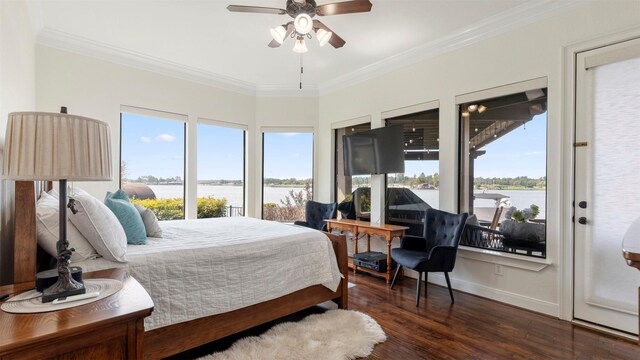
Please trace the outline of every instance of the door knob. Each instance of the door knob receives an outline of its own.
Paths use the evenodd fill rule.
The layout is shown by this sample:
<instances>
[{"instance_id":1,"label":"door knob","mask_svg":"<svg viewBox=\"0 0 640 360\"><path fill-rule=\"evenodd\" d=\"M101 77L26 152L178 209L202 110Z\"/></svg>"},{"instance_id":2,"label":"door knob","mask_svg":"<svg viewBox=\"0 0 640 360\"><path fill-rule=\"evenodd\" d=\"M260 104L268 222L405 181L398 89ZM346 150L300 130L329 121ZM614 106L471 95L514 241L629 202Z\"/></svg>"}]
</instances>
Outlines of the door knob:
<instances>
[{"instance_id":1,"label":"door knob","mask_svg":"<svg viewBox=\"0 0 640 360\"><path fill-rule=\"evenodd\" d=\"M584 225L587 224L587 218L585 217L579 217L578 221L579 223Z\"/></svg>"}]
</instances>

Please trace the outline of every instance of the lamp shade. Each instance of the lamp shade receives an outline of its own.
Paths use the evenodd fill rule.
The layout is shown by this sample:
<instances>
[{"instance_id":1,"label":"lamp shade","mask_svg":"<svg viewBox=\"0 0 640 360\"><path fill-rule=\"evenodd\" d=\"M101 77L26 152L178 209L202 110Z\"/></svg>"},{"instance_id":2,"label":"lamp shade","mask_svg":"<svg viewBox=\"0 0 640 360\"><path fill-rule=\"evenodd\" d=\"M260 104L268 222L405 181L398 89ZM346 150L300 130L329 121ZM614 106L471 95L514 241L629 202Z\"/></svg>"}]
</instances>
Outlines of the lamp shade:
<instances>
[{"instance_id":1,"label":"lamp shade","mask_svg":"<svg viewBox=\"0 0 640 360\"><path fill-rule=\"evenodd\" d=\"M110 127L107 123L89 118L61 113L25 112L10 113L5 138L3 177L7 179L20 180L49 180L54 181L63 179L73 181L87 181L112 180L112 169Z\"/></svg>"},{"instance_id":2,"label":"lamp shade","mask_svg":"<svg viewBox=\"0 0 640 360\"><path fill-rule=\"evenodd\" d=\"M294 25L296 32L302 35L304 35L308 33L312 30L313 26L313 22L311 18L308 14L304 13L299 13L294 20Z\"/></svg>"},{"instance_id":3,"label":"lamp shade","mask_svg":"<svg viewBox=\"0 0 640 360\"><path fill-rule=\"evenodd\" d=\"M304 40L305 39L300 38L296 40L294 47L292 50L297 53L305 53L309 50L308 49Z\"/></svg>"},{"instance_id":4,"label":"lamp shade","mask_svg":"<svg viewBox=\"0 0 640 360\"><path fill-rule=\"evenodd\" d=\"M321 47L327 44L331 37L333 33L329 31L327 31L323 29L319 29L316 31L317 39Z\"/></svg>"},{"instance_id":5,"label":"lamp shade","mask_svg":"<svg viewBox=\"0 0 640 360\"><path fill-rule=\"evenodd\" d=\"M277 27L270 30L273 39L280 44L282 44L286 35L286 30L284 26L277 26Z\"/></svg>"}]
</instances>

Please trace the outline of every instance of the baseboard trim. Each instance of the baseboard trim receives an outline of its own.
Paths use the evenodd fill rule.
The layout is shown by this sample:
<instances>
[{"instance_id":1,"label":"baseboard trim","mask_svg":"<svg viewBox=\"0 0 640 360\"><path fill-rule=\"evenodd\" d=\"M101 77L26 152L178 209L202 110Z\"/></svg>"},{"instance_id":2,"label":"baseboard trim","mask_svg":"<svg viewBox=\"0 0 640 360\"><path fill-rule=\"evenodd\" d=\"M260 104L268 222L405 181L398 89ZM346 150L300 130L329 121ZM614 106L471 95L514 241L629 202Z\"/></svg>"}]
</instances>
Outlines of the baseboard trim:
<instances>
[{"instance_id":1,"label":"baseboard trim","mask_svg":"<svg viewBox=\"0 0 640 360\"><path fill-rule=\"evenodd\" d=\"M509 305L544 314L554 317L559 318L559 304L556 304L510 292L455 278L450 274L451 283L453 289L496 301L505 303ZM446 280L443 273L429 273L429 282L440 286L447 287ZM405 275L415 279L417 276L410 271L405 271Z\"/></svg>"}]
</instances>

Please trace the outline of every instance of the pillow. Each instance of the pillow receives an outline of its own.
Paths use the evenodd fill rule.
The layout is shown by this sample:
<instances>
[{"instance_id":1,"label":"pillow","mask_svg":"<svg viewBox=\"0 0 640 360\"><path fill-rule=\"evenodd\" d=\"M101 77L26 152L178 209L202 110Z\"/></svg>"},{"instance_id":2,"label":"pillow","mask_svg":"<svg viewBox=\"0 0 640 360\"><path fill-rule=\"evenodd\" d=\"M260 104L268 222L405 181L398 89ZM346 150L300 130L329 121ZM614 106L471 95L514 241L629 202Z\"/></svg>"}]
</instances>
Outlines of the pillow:
<instances>
[{"instance_id":1,"label":"pillow","mask_svg":"<svg viewBox=\"0 0 640 360\"><path fill-rule=\"evenodd\" d=\"M42 192L40 199L36 203L36 219L37 241L42 248L53 257L57 257L57 249L56 244L59 237L59 196L55 190L52 190L48 193ZM95 250L87 240L78 230L74 225L67 220L67 239L69 242L69 247L75 249L71 257L71 261L75 262L92 259L99 257Z\"/></svg>"},{"instance_id":2,"label":"pillow","mask_svg":"<svg viewBox=\"0 0 640 360\"><path fill-rule=\"evenodd\" d=\"M92 245L98 253L108 260L120 262L126 262L127 238L122 226L114 214L100 201L79 188L75 187L73 192L69 197L75 200L76 214L69 213L70 220Z\"/></svg>"},{"instance_id":3,"label":"pillow","mask_svg":"<svg viewBox=\"0 0 640 360\"><path fill-rule=\"evenodd\" d=\"M154 212L139 204L134 204L134 206L141 216L144 224L147 236L149 237L162 238L162 229L160 228L158 220Z\"/></svg>"},{"instance_id":4,"label":"pillow","mask_svg":"<svg viewBox=\"0 0 640 360\"><path fill-rule=\"evenodd\" d=\"M126 235L127 240L127 244L142 245L146 244L146 232L144 223L140 214L129 200L128 195L122 190L120 189L115 192L107 192L104 202L107 207L113 212L123 228Z\"/></svg>"}]
</instances>

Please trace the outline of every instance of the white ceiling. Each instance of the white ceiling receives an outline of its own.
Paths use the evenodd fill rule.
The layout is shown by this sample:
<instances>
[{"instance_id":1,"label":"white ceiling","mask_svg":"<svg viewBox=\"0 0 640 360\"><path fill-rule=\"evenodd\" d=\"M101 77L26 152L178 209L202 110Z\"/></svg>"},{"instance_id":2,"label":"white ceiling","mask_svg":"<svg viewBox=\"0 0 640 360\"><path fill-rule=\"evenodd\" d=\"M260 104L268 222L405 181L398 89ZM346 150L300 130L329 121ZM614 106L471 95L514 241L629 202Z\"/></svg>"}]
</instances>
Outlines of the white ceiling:
<instances>
[{"instance_id":1,"label":"white ceiling","mask_svg":"<svg viewBox=\"0 0 640 360\"><path fill-rule=\"evenodd\" d=\"M292 52L293 42L290 38L279 49L266 47L271 40L269 29L290 20L289 15L276 15L228 12L226 6L232 4L284 8L286 0L31 0L29 4L38 43L74 51L161 72L169 72L250 91L298 89L300 56ZM330 46L319 47L315 38L308 42L309 51L304 56L304 87L318 92L383 71L476 41L552 15L577 1L523 0L372 0L372 12L318 17L322 22L346 40L346 45L338 50ZM317 0L318 6L338 0Z\"/></svg>"}]
</instances>

